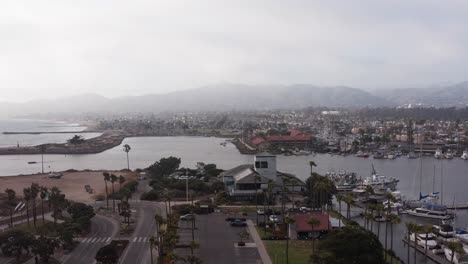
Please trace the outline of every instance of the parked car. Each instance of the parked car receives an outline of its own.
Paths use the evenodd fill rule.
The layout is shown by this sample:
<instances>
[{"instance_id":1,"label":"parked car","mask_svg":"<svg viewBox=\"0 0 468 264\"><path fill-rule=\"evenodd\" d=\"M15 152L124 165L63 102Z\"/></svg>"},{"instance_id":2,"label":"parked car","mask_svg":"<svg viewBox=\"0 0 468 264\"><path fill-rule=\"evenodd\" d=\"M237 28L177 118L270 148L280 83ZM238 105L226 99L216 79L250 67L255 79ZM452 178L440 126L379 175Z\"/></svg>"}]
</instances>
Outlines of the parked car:
<instances>
[{"instance_id":1,"label":"parked car","mask_svg":"<svg viewBox=\"0 0 468 264\"><path fill-rule=\"evenodd\" d=\"M180 220L192 220L194 219L194 215L190 214L185 214L187 215L180 216Z\"/></svg>"},{"instance_id":2,"label":"parked car","mask_svg":"<svg viewBox=\"0 0 468 264\"><path fill-rule=\"evenodd\" d=\"M260 215L264 215L265 213L264 209L259 209L261 208L257 209L257 214Z\"/></svg>"},{"instance_id":3,"label":"parked car","mask_svg":"<svg viewBox=\"0 0 468 264\"><path fill-rule=\"evenodd\" d=\"M247 226L246 222L236 219L237 220L235 220L230 223L232 225L230 226L237 227L242 227Z\"/></svg>"},{"instance_id":4,"label":"parked car","mask_svg":"<svg viewBox=\"0 0 468 264\"><path fill-rule=\"evenodd\" d=\"M278 217L275 215L270 215L269 218L270 221L276 223L279 221Z\"/></svg>"}]
</instances>

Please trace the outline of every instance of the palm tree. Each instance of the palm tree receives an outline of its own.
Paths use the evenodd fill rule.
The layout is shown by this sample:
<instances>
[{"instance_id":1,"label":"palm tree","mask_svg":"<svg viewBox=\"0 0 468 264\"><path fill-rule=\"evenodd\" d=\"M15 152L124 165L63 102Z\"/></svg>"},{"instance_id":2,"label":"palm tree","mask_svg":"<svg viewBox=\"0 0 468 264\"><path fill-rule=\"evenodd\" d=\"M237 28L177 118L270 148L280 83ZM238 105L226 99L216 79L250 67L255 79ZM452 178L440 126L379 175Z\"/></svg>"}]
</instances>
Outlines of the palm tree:
<instances>
[{"instance_id":1,"label":"palm tree","mask_svg":"<svg viewBox=\"0 0 468 264\"><path fill-rule=\"evenodd\" d=\"M130 170L129 159L129 153L131 149L130 145L126 144L123 147L123 151L126 152L127 158L127 164L128 170Z\"/></svg>"},{"instance_id":2,"label":"palm tree","mask_svg":"<svg viewBox=\"0 0 468 264\"><path fill-rule=\"evenodd\" d=\"M427 247L428 237L429 235L432 231L432 225L426 224L424 225L423 225L421 229L422 233L425 233L426 237L425 244L425 254L427 257Z\"/></svg>"},{"instance_id":3,"label":"palm tree","mask_svg":"<svg viewBox=\"0 0 468 264\"><path fill-rule=\"evenodd\" d=\"M393 225L395 224L399 224L400 222L400 218L396 215L391 214L390 216L389 214L390 232L390 248L393 253ZM394 256L390 255L392 259L391 262L392 264L393 257Z\"/></svg>"},{"instance_id":4,"label":"palm tree","mask_svg":"<svg viewBox=\"0 0 468 264\"><path fill-rule=\"evenodd\" d=\"M48 194L48 188L43 186L40 189L41 206L42 216L42 221L44 225L45 223L45 219L44 204L44 200L47 198Z\"/></svg>"},{"instance_id":5,"label":"palm tree","mask_svg":"<svg viewBox=\"0 0 468 264\"><path fill-rule=\"evenodd\" d=\"M57 223L57 219L58 213L65 205L66 207L66 202L65 195L61 193L60 189L56 188L58 187L53 187L50 192L49 200L51 204L53 213L54 222L55 226Z\"/></svg>"},{"instance_id":6,"label":"palm tree","mask_svg":"<svg viewBox=\"0 0 468 264\"><path fill-rule=\"evenodd\" d=\"M416 225L412 222L407 222L405 224L407 231L407 263L409 264L410 262L410 244L411 240L410 238L412 233L414 229L414 225Z\"/></svg>"},{"instance_id":7,"label":"palm tree","mask_svg":"<svg viewBox=\"0 0 468 264\"><path fill-rule=\"evenodd\" d=\"M121 174L118 178L119 184L119 191L122 190L122 184L126 181L125 176L124 178Z\"/></svg>"},{"instance_id":8,"label":"palm tree","mask_svg":"<svg viewBox=\"0 0 468 264\"><path fill-rule=\"evenodd\" d=\"M25 188L23 189L24 199L26 204L27 220L28 226L30 225L29 218L29 202L31 199L31 189L29 188Z\"/></svg>"},{"instance_id":9,"label":"palm tree","mask_svg":"<svg viewBox=\"0 0 468 264\"><path fill-rule=\"evenodd\" d=\"M380 217L382 216L382 212L384 211L384 207L383 204L377 204L376 207L377 217L381 218ZM377 221L377 236L379 239L380 241L380 221Z\"/></svg>"},{"instance_id":10,"label":"palm tree","mask_svg":"<svg viewBox=\"0 0 468 264\"><path fill-rule=\"evenodd\" d=\"M368 221L370 224L370 231L373 232L374 217L374 213L376 209L376 205L374 204L372 204L368 206L369 213L368 217Z\"/></svg>"},{"instance_id":11,"label":"palm tree","mask_svg":"<svg viewBox=\"0 0 468 264\"><path fill-rule=\"evenodd\" d=\"M354 197L353 198L352 194L346 194L344 197L343 201L346 203L347 207L347 219L349 220L351 216L351 212L350 210L351 206L355 204Z\"/></svg>"},{"instance_id":12,"label":"palm tree","mask_svg":"<svg viewBox=\"0 0 468 264\"><path fill-rule=\"evenodd\" d=\"M111 174L110 179L110 181L112 185L112 192L113 208L113 212L115 212L115 193L114 184L118 179L117 175Z\"/></svg>"},{"instance_id":13,"label":"palm tree","mask_svg":"<svg viewBox=\"0 0 468 264\"><path fill-rule=\"evenodd\" d=\"M414 244L414 263L416 264L417 262L417 237L418 235L421 231L421 226L417 224L414 224L413 231L415 237Z\"/></svg>"},{"instance_id":14,"label":"palm tree","mask_svg":"<svg viewBox=\"0 0 468 264\"><path fill-rule=\"evenodd\" d=\"M387 205L386 203L387 209L386 213L385 232L385 250L388 250L387 244L388 236L388 225L390 221L391 209L391 202L395 202L396 199L395 198L392 193L387 193L386 195L387 201ZM385 254L385 258L387 258L387 254Z\"/></svg>"},{"instance_id":15,"label":"palm tree","mask_svg":"<svg viewBox=\"0 0 468 264\"><path fill-rule=\"evenodd\" d=\"M38 196L40 189L39 185L36 183L32 183L30 188L31 192L31 196L33 204L33 220L34 228L37 228L36 221L37 223L37 213L36 200Z\"/></svg>"},{"instance_id":16,"label":"palm tree","mask_svg":"<svg viewBox=\"0 0 468 264\"><path fill-rule=\"evenodd\" d=\"M312 216L311 216L308 221L307 223L311 226L312 238L312 242L313 254L315 254L315 238L313 232L315 227L321 224L320 220L319 219Z\"/></svg>"},{"instance_id":17,"label":"palm tree","mask_svg":"<svg viewBox=\"0 0 468 264\"><path fill-rule=\"evenodd\" d=\"M197 242L192 240L189 245L191 252L191 256L194 256L194 249L196 249L200 247L200 246ZM193 264L194 263L196 262L189 262Z\"/></svg>"},{"instance_id":18,"label":"palm tree","mask_svg":"<svg viewBox=\"0 0 468 264\"><path fill-rule=\"evenodd\" d=\"M6 189L5 192L7 195L7 203L9 207L10 217L10 226L13 227L13 213L16 201L16 193L14 190L10 189Z\"/></svg>"},{"instance_id":19,"label":"palm tree","mask_svg":"<svg viewBox=\"0 0 468 264\"><path fill-rule=\"evenodd\" d=\"M342 218L341 211L342 207L341 206L341 202L342 202L344 198L343 195L339 194L337 194L336 197L337 203L338 201L339 211L339 227L341 227L341 216Z\"/></svg>"},{"instance_id":20,"label":"palm tree","mask_svg":"<svg viewBox=\"0 0 468 264\"><path fill-rule=\"evenodd\" d=\"M463 245L459 242L455 242L451 241L447 243L447 247L451 250L451 258L450 262L453 263L454 263L454 258L456 253L463 253Z\"/></svg>"},{"instance_id":21,"label":"palm tree","mask_svg":"<svg viewBox=\"0 0 468 264\"><path fill-rule=\"evenodd\" d=\"M110 174L106 172L103 173L103 174L105 185L106 197L107 209L109 209L109 200L108 189L107 182L110 181Z\"/></svg>"},{"instance_id":22,"label":"palm tree","mask_svg":"<svg viewBox=\"0 0 468 264\"><path fill-rule=\"evenodd\" d=\"M295 222L293 218L288 216L288 217L285 218L285 221L284 221L287 227L286 240L286 264L290 263L289 262L289 239L290 241L289 231L290 225L294 223Z\"/></svg>"},{"instance_id":23,"label":"palm tree","mask_svg":"<svg viewBox=\"0 0 468 264\"><path fill-rule=\"evenodd\" d=\"M153 248L158 247L159 247L159 243L155 237L153 235L149 240L150 250L150 254L151 264L155 263L154 262L153 257Z\"/></svg>"}]
</instances>

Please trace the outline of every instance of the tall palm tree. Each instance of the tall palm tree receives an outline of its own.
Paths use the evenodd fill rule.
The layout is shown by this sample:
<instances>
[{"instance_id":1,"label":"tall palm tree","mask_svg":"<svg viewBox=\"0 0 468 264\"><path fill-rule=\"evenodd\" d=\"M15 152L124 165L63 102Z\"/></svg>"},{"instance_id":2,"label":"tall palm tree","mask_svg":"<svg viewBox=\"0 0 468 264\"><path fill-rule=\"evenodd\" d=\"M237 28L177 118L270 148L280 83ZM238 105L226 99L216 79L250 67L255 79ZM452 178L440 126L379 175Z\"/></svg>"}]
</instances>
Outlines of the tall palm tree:
<instances>
[{"instance_id":1,"label":"tall palm tree","mask_svg":"<svg viewBox=\"0 0 468 264\"><path fill-rule=\"evenodd\" d=\"M289 262L289 242L290 238L289 231L290 225L294 223L295 222L293 218L288 216L288 217L285 218L285 221L284 221L287 227L286 238L286 264L290 263Z\"/></svg>"},{"instance_id":2,"label":"tall palm tree","mask_svg":"<svg viewBox=\"0 0 468 264\"><path fill-rule=\"evenodd\" d=\"M108 172L104 172L103 174L105 185L106 197L107 209L109 209L109 202L108 187L107 182L110 181L110 174Z\"/></svg>"},{"instance_id":3,"label":"tall palm tree","mask_svg":"<svg viewBox=\"0 0 468 264\"><path fill-rule=\"evenodd\" d=\"M118 178L116 175L112 174L111 173L110 180L110 181L112 185L112 194L113 208L113 212L115 212L115 191L114 186L115 182L119 179Z\"/></svg>"},{"instance_id":4,"label":"tall palm tree","mask_svg":"<svg viewBox=\"0 0 468 264\"><path fill-rule=\"evenodd\" d=\"M376 209L376 205L374 204L372 204L368 206L369 214L368 223L369 221L370 227L370 231L373 232L373 228L375 216L374 214Z\"/></svg>"},{"instance_id":5,"label":"tall palm tree","mask_svg":"<svg viewBox=\"0 0 468 264\"><path fill-rule=\"evenodd\" d=\"M312 236L312 242L313 254L315 254L315 238L313 234L315 227L321 224L320 220L312 216L311 216L308 221L307 223L311 226Z\"/></svg>"},{"instance_id":6,"label":"tall palm tree","mask_svg":"<svg viewBox=\"0 0 468 264\"><path fill-rule=\"evenodd\" d=\"M344 198L343 195L339 194L337 194L336 197L337 203L338 201L339 213L339 227L341 227L341 217L342 217L341 213L342 205L341 207L341 202L342 202Z\"/></svg>"},{"instance_id":7,"label":"tall palm tree","mask_svg":"<svg viewBox=\"0 0 468 264\"><path fill-rule=\"evenodd\" d=\"M378 204L377 203L376 208L377 217L382 217L382 212L384 211L384 207L383 204ZM377 221L377 236L379 239L380 241L380 221Z\"/></svg>"},{"instance_id":8,"label":"tall palm tree","mask_svg":"<svg viewBox=\"0 0 468 264\"><path fill-rule=\"evenodd\" d=\"M396 215L389 215L390 219L389 221L390 225L390 248L393 253L393 225L395 224L399 224L400 222L400 218ZM391 256L390 254L391 258L393 258L392 255Z\"/></svg>"},{"instance_id":9,"label":"tall palm tree","mask_svg":"<svg viewBox=\"0 0 468 264\"><path fill-rule=\"evenodd\" d=\"M414 244L414 263L416 264L417 262L417 237L421 231L421 226L418 224L414 224L413 231L415 237Z\"/></svg>"},{"instance_id":10,"label":"tall palm tree","mask_svg":"<svg viewBox=\"0 0 468 264\"><path fill-rule=\"evenodd\" d=\"M153 248L157 248L161 245L160 244L157 239L153 236L149 239L150 250L150 254L151 264L155 263L154 262L153 257Z\"/></svg>"},{"instance_id":11,"label":"tall palm tree","mask_svg":"<svg viewBox=\"0 0 468 264\"><path fill-rule=\"evenodd\" d=\"M48 194L48 188L43 186L40 189L41 206L42 216L42 221L44 225L45 223L45 219L44 204L44 200L47 198Z\"/></svg>"},{"instance_id":12,"label":"tall palm tree","mask_svg":"<svg viewBox=\"0 0 468 264\"><path fill-rule=\"evenodd\" d=\"M451 258L450 262L453 263L454 263L454 258L456 253L463 253L463 245L459 242L455 242L451 241L447 243L447 247L451 250Z\"/></svg>"},{"instance_id":13,"label":"tall palm tree","mask_svg":"<svg viewBox=\"0 0 468 264\"><path fill-rule=\"evenodd\" d=\"M425 244L425 254L427 258L427 250L428 246L427 248L428 238L429 235L432 231L432 225L428 224L424 224L426 225L423 225L421 229L422 233L424 233L426 237Z\"/></svg>"},{"instance_id":14,"label":"tall palm tree","mask_svg":"<svg viewBox=\"0 0 468 264\"><path fill-rule=\"evenodd\" d=\"M120 175L118 178L119 184L119 191L122 190L122 185L126 180L124 176Z\"/></svg>"},{"instance_id":15,"label":"tall palm tree","mask_svg":"<svg viewBox=\"0 0 468 264\"><path fill-rule=\"evenodd\" d=\"M50 191L49 200L51 204L53 213L54 223L56 226L57 222L57 218L59 211L63 209L64 206L66 206L66 202L65 195L61 193L60 189L56 188L58 187L52 187Z\"/></svg>"},{"instance_id":16,"label":"tall palm tree","mask_svg":"<svg viewBox=\"0 0 468 264\"><path fill-rule=\"evenodd\" d=\"M36 183L32 183L30 188L31 192L31 197L33 205L32 212L33 210L33 222L34 228L37 228L37 224L36 226L37 220L37 213L36 200L40 191L40 186Z\"/></svg>"},{"instance_id":17,"label":"tall palm tree","mask_svg":"<svg viewBox=\"0 0 468 264\"><path fill-rule=\"evenodd\" d=\"M396 201L395 197L391 193L387 193L386 195L387 201L386 205L387 207L386 213L385 232L385 250L388 250L388 246L387 242L388 238L388 226L391 219L390 220L391 210L391 203ZM387 254L385 254L385 259L387 258Z\"/></svg>"},{"instance_id":18,"label":"tall palm tree","mask_svg":"<svg viewBox=\"0 0 468 264\"><path fill-rule=\"evenodd\" d=\"M9 207L10 219L10 226L13 227L13 212L16 205L15 206L16 200L16 193L14 190L6 188L5 192L7 195L7 203Z\"/></svg>"},{"instance_id":19,"label":"tall palm tree","mask_svg":"<svg viewBox=\"0 0 468 264\"><path fill-rule=\"evenodd\" d=\"M192 240L189 245L191 252L191 256L194 256L194 249L196 249L200 247L200 246L196 241Z\"/></svg>"},{"instance_id":20,"label":"tall palm tree","mask_svg":"<svg viewBox=\"0 0 468 264\"><path fill-rule=\"evenodd\" d=\"M354 197L353 198L352 194L346 194L344 197L343 201L346 203L347 207L347 216L346 216L348 220L349 220L351 216L351 212L350 210L351 206L355 204Z\"/></svg>"},{"instance_id":21,"label":"tall palm tree","mask_svg":"<svg viewBox=\"0 0 468 264\"><path fill-rule=\"evenodd\" d=\"M123 151L126 152L127 158L127 166L128 170L130 170L129 159L129 153L131 149L130 145L126 144L123 147Z\"/></svg>"},{"instance_id":22,"label":"tall palm tree","mask_svg":"<svg viewBox=\"0 0 468 264\"><path fill-rule=\"evenodd\" d=\"M24 188L23 191L24 198L26 205L27 220L28 226L30 225L29 216L29 202L31 199L31 189L29 188Z\"/></svg>"},{"instance_id":23,"label":"tall palm tree","mask_svg":"<svg viewBox=\"0 0 468 264\"><path fill-rule=\"evenodd\" d=\"M406 221L405 226L407 230L407 263L409 264L410 262L410 246L411 240L410 238L412 233L414 229L414 225L416 225L412 222L407 222Z\"/></svg>"}]
</instances>

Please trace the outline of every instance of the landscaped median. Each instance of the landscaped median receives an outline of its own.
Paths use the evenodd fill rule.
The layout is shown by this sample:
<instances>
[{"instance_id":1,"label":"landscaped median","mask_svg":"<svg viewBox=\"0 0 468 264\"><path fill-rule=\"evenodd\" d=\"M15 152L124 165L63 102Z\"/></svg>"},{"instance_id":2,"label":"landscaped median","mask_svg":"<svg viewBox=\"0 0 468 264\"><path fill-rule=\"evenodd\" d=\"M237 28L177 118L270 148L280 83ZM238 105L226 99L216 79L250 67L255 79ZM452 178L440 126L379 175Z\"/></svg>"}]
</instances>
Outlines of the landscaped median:
<instances>
[{"instance_id":1,"label":"landscaped median","mask_svg":"<svg viewBox=\"0 0 468 264\"><path fill-rule=\"evenodd\" d=\"M313 251L312 248L312 242L307 240L289 240L289 263L300 264L306 264L310 263L310 257ZM271 259L274 264L281 264L286 263L286 240L263 240L263 242Z\"/></svg>"}]
</instances>

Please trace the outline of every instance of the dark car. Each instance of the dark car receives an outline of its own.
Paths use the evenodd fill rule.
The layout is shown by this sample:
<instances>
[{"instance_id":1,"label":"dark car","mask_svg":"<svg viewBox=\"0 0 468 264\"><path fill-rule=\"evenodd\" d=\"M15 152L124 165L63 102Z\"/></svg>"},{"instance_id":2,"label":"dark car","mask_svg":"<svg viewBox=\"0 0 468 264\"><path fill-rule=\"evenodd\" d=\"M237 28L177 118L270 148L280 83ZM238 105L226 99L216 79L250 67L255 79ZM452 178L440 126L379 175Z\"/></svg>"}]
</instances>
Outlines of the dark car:
<instances>
[{"instance_id":1,"label":"dark car","mask_svg":"<svg viewBox=\"0 0 468 264\"><path fill-rule=\"evenodd\" d=\"M232 225L230 226L237 227L243 227L247 226L246 222L236 219L237 220L235 220L230 223Z\"/></svg>"}]
</instances>

